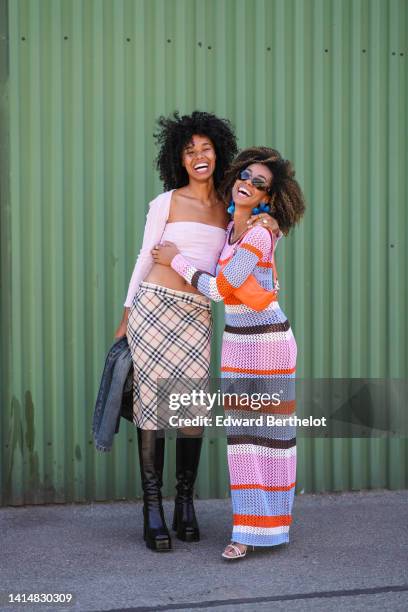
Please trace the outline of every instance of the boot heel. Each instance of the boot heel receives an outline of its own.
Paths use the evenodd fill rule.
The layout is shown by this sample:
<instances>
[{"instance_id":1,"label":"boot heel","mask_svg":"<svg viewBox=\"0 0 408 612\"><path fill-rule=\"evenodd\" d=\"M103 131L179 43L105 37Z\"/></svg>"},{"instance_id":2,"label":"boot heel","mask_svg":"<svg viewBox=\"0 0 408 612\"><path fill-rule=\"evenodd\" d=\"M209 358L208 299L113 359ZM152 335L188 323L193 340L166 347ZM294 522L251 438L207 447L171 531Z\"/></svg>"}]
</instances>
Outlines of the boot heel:
<instances>
[{"instance_id":1,"label":"boot heel","mask_svg":"<svg viewBox=\"0 0 408 612\"><path fill-rule=\"evenodd\" d=\"M173 523L173 529L176 533L176 537L180 540L187 542L196 542L200 541L200 535L199 528L194 526L188 525L184 525L176 523Z\"/></svg>"},{"instance_id":2,"label":"boot heel","mask_svg":"<svg viewBox=\"0 0 408 612\"><path fill-rule=\"evenodd\" d=\"M153 551L160 552L170 551L171 549L171 541L168 539L159 540L157 539L145 539L146 543L146 547Z\"/></svg>"},{"instance_id":3,"label":"boot heel","mask_svg":"<svg viewBox=\"0 0 408 612\"><path fill-rule=\"evenodd\" d=\"M170 541L169 539L165 540L156 540L155 543L155 550L158 551L164 551L171 550L171 546Z\"/></svg>"},{"instance_id":4,"label":"boot heel","mask_svg":"<svg viewBox=\"0 0 408 612\"><path fill-rule=\"evenodd\" d=\"M183 530L181 534L177 534L178 538L184 541L189 542L195 542L200 540L199 532L198 529L191 528L187 528Z\"/></svg>"}]
</instances>

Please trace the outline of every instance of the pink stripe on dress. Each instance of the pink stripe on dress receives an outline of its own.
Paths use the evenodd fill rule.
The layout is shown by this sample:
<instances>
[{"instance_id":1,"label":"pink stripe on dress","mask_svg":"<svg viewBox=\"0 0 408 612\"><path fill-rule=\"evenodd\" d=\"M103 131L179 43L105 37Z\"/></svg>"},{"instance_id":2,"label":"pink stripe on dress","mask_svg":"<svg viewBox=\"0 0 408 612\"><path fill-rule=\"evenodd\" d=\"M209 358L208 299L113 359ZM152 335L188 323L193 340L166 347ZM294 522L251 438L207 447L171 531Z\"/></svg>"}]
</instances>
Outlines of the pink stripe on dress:
<instances>
[{"instance_id":1,"label":"pink stripe on dress","mask_svg":"<svg viewBox=\"0 0 408 612\"><path fill-rule=\"evenodd\" d=\"M262 484L266 486L282 486L294 482L296 475L296 456L284 459L278 458L269 458L259 459L255 465L251 460L251 454L240 454L228 455L228 460L231 484Z\"/></svg>"},{"instance_id":2,"label":"pink stripe on dress","mask_svg":"<svg viewBox=\"0 0 408 612\"><path fill-rule=\"evenodd\" d=\"M294 339L282 341L273 341L262 343L262 350L261 352L259 342L239 343L239 350L237 350L237 346L234 342L224 339L222 349L222 363L231 367L242 367L243 363L247 368L259 361L264 364L265 360L263 351L270 353L268 365L269 369L280 369L284 356L286 356L285 362L286 368L295 367L296 363L296 343Z\"/></svg>"}]
</instances>

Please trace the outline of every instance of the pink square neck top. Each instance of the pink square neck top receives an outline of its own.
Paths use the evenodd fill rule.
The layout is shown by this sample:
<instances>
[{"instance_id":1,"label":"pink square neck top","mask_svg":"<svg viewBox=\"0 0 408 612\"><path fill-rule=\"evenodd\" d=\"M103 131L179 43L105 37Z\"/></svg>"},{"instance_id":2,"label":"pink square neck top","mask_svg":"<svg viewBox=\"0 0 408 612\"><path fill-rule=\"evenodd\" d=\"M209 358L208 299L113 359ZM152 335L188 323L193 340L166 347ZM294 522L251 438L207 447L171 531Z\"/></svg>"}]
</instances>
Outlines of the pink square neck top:
<instances>
[{"instance_id":1,"label":"pink square neck top","mask_svg":"<svg viewBox=\"0 0 408 612\"><path fill-rule=\"evenodd\" d=\"M149 205L149 210L147 214L142 246L136 261L129 285L126 300L123 306L130 307L136 294L140 284L146 277L154 264L151 252L153 247L163 241L170 241L176 244L180 252L184 256L196 267L214 275L220 253L224 245L226 236L226 229L198 222L182 221L167 223L170 209L171 198L173 190L158 195Z\"/></svg>"}]
</instances>

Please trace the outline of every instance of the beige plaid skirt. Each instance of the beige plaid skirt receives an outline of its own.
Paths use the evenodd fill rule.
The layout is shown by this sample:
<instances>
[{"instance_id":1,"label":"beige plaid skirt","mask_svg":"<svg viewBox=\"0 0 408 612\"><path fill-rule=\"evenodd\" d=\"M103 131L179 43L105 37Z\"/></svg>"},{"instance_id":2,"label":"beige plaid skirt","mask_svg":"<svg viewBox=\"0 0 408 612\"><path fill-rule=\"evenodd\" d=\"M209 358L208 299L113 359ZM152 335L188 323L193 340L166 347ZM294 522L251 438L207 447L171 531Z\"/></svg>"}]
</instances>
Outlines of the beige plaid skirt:
<instances>
[{"instance_id":1,"label":"beige plaid skirt","mask_svg":"<svg viewBox=\"0 0 408 612\"><path fill-rule=\"evenodd\" d=\"M210 302L204 296L174 290L150 283L142 282L136 295L129 313L127 332L127 338L132 356L134 371L133 398L133 418L135 425L143 429L156 430L166 428L166 410L162 412L159 408L162 380L166 379L170 382L184 379L207 380L209 376L210 352L212 325Z\"/></svg>"}]
</instances>

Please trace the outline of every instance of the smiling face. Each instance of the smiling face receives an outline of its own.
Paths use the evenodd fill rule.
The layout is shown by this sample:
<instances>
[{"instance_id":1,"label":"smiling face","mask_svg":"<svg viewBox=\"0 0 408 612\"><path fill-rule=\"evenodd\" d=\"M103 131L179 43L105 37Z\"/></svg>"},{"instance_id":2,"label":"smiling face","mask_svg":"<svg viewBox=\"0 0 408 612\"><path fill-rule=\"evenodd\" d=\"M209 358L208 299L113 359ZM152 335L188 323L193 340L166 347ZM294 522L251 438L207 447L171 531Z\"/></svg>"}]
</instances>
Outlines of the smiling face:
<instances>
[{"instance_id":1,"label":"smiling face","mask_svg":"<svg viewBox=\"0 0 408 612\"><path fill-rule=\"evenodd\" d=\"M213 174L216 166L216 157L214 145L208 137L200 135L193 135L190 142L185 147L182 154L182 164L185 168L190 178L200 181L208 180Z\"/></svg>"},{"instance_id":2,"label":"smiling face","mask_svg":"<svg viewBox=\"0 0 408 612\"><path fill-rule=\"evenodd\" d=\"M261 163L253 163L246 168L248 176L248 178L244 179L238 177L233 186L232 191L232 198L236 206L244 206L252 209L262 202L268 203L271 200L269 194L264 190L259 189L252 184L252 179L254 179L257 184L258 181L263 183L267 189L271 188L273 176L271 170L266 166Z\"/></svg>"}]
</instances>

